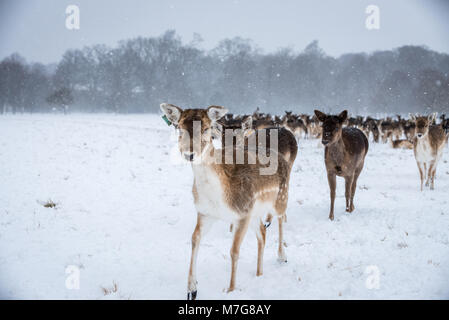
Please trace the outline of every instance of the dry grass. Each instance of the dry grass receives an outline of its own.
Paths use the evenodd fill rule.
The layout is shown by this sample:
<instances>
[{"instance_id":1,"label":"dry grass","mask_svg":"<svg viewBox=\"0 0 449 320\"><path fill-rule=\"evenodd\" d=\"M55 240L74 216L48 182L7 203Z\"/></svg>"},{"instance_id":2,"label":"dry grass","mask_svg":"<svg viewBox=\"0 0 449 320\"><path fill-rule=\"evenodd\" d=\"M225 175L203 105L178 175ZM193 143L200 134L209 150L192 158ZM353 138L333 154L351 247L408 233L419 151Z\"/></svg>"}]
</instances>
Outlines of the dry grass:
<instances>
[{"instance_id":1,"label":"dry grass","mask_svg":"<svg viewBox=\"0 0 449 320\"><path fill-rule=\"evenodd\" d=\"M116 284L113 280L113 284L112 287L107 288L103 287L101 287L101 289L103 293L105 296L109 295L113 293L116 293L118 291L118 287L117 282Z\"/></svg>"},{"instance_id":2,"label":"dry grass","mask_svg":"<svg viewBox=\"0 0 449 320\"><path fill-rule=\"evenodd\" d=\"M54 202L50 199L45 202L40 204L42 204L45 208L55 208L56 210L57 205L58 204Z\"/></svg>"},{"instance_id":3,"label":"dry grass","mask_svg":"<svg viewBox=\"0 0 449 320\"><path fill-rule=\"evenodd\" d=\"M407 243L402 242L397 244L398 248L403 249L403 248L407 248L408 247Z\"/></svg>"}]
</instances>

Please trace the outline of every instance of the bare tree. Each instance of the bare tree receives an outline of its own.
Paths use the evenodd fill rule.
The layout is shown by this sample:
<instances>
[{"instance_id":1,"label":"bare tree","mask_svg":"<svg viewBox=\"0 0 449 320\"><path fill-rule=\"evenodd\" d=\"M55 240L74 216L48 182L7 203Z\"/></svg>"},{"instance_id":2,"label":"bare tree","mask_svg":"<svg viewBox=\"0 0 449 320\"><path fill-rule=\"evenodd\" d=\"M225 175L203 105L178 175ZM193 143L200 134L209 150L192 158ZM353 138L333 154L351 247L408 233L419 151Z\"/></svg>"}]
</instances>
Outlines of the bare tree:
<instances>
[{"instance_id":1,"label":"bare tree","mask_svg":"<svg viewBox=\"0 0 449 320\"><path fill-rule=\"evenodd\" d=\"M47 98L47 102L60 108L65 113L63 114L67 114L70 105L74 102L74 98L72 94L70 89L64 87L54 92L49 96Z\"/></svg>"}]
</instances>

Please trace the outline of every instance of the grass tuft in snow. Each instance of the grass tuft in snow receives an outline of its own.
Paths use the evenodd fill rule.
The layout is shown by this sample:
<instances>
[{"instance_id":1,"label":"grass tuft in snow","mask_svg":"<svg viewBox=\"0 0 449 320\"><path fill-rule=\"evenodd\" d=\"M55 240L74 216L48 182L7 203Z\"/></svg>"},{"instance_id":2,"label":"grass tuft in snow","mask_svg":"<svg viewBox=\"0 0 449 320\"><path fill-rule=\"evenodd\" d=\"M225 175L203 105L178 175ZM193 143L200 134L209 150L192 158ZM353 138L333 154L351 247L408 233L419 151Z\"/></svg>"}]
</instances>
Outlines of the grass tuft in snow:
<instances>
[{"instance_id":1,"label":"grass tuft in snow","mask_svg":"<svg viewBox=\"0 0 449 320\"><path fill-rule=\"evenodd\" d=\"M113 283L112 287L104 288L106 287L101 287L102 293L103 291L104 296L111 295L109 294L116 293L118 291L118 287L117 283L113 281Z\"/></svg>"},{"instance_id":2,"label":"grass tuft in snow","mask_svg":"<svg viewBox=\"0 0 449 320\"><path fill-rule=\"evenodd\" d=\"M58 204L54 202L50 199L49 198L46 202L42 202L43 207L48 208L52 208L56 209Z\"/></svg>"}]
</instances>

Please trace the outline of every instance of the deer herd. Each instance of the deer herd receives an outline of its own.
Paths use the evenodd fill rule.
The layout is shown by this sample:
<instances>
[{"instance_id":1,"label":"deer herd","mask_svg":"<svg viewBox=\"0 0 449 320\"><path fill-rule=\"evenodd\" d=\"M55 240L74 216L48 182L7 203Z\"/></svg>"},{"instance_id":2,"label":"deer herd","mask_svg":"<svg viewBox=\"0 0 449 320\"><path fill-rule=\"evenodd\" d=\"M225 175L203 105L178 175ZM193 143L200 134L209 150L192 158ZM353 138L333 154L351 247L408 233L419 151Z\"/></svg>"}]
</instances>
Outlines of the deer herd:
<instances>
[{"instance_id":1,"label":"deer herd","mask_svg":"<svg viewBox=\"0 0 449 320\"><path fill-rule=\"evenodd\" d=\"M192 235L192 249L187 289L187 299L197 299L196 263L200 242L214 221L223 220L230 224L233 235L231 250L231 275L228 292L235 290L237 266L241 244L248 229L255 230L258 247L256 276L261 276L263 272L263 259L266 231L273 218L277 218L279 235L277 256L280 262L286 262L283 234L283 224L287 219L286 212L288 200L290 174L298 152L298 138L320 138L324 149L324 159L330 191L330 220L334 220L334 206L337 175L345 179L346 212L355 210L354 199L358 178L362 171L369 146L368 141L390 143L393 148L413 149L421 180L421 191L424 184L434 190L436 169L449 135L449 120L443 115L438 120L435 113L428 116L410 115L409 119L397 118L376 119L369 117L349 117L346 110L337 115L329 115L315 109L314 116L287 112L281 117L260 113L258 109L251 115L232 115L222 106L211 106L205 109L184 109L164 102L160 107L168 124L173 124L178 134L178 147L182 158L191 163L194 178L192 192L197 214L196 226Z\"/></svg>"}]
</instances>

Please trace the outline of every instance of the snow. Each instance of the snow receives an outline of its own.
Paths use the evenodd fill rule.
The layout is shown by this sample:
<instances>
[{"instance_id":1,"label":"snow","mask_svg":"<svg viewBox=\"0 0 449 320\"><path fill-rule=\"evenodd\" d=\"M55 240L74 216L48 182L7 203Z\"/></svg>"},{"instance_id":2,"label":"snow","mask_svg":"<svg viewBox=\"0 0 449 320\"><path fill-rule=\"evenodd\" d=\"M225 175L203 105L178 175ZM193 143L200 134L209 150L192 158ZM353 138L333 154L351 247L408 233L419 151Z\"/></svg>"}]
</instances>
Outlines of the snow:
<instances>
[{"instance_id":1,"label":"snow","mask_svg":"<svg viewBox=\"0 0 449 320\"><path fill-rule=\"evenodd\" d=\"M0 115L0 202L0 298L37 299L185 299L190 252L190 240L196 220L191 190L192 170L188 164L176 163L171 157L177 151L171 128L157 115L73 115ZM229 294L225 292L230 278L230 249L232 236L227 223L217 223L201 242L198 260L198 299L448 299L449 295L449 159L447 146L437 170L436 191L420 191L418 170L411 150L394 150L389 145L371 143L364 170L359 178L355 201L356 210L350 214L345 213L344 180L338 178L335 221L328 221L329 193L323 159L323 149L317 140L301 140L298 155L292 172L285 235L288 264L277 263L277 226L274 222L268 229L264 263L264 276L256 277L257 242L254 233L248 232L242 245L237 276L237 290ZM73 265L80 270L79 289L67 289L66 282ZM56 208L45 208L42 204L50 199L57 204ZM370 282L378 270L379 281Z\"/></svg>"}]
</instances>

